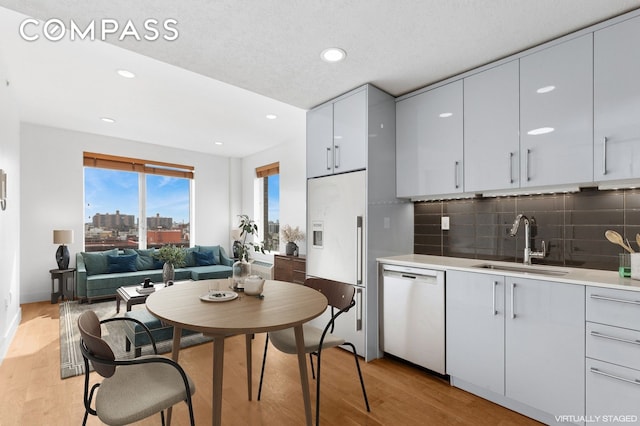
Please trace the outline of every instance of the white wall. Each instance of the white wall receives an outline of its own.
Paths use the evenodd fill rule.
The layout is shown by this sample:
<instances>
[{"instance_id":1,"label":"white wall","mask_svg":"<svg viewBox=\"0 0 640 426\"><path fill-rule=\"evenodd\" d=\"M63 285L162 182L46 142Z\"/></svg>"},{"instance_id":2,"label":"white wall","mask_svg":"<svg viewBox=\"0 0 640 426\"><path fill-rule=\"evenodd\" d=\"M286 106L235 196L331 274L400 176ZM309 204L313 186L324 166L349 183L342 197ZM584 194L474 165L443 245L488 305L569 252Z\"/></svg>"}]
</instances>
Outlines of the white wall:
<instances>
[{"instance_id":1,"label":"white wall","mask_svg":"<svg viewBox=\"0 0 640 426\"><path fill-rule=\"evenodd\" d=\"M20 131L17 100L11 85L10 73L3 63L0 54L0 168L7 173L7 201L6 210L0 210L0 363L2 362L19 324L21 318L20 301L20 233Z\"/></svg>"},{"instance_id":2,"label":"white wall","mask_svg":"<svg viewBox=\"0 0 640 426\"><path fill-rule=\"evenodd\" d=\"M115 138L31 124L22 123L20 141L22 162L21 167L21 259L20 274L21 278L20 303L26 303L50 299L50 276L48 271L57 267L55 260L56 245L52 244L52 229L74 229L74 243L68 246L72 256L70 265L75 267L75 253L83 250L84 198L83 171L83 151L125 156L190 165L195 167L194 197L195 205L192 244L222 244L228 251L230 198L229 193L230 159L222 157Z\"/></svg>"},{"instance_id":3,"label":"white wall","mask_svg":"<svg viewBox=\"0 0 640 426\"><path fill-rule=\"evenodd\" d=\"M283 144L268 150L243 158L242 163L242 197L241 210L238 214L248 214L254 219L254 181L256 177L255 168L275 162L279 162L280 166L280 226L288 224L295 228L297 226L306 233L306 136L303 130L299 136L298 140ZM300 254L304 254L306 250L306 243L298 243L300 250ZM262 257L259 253L254 255L252 252L252 257L258 259ZM266 257L271 259L272 255ZM237 223L237 214L235 217Z\"/></svg>"}]
</instances>

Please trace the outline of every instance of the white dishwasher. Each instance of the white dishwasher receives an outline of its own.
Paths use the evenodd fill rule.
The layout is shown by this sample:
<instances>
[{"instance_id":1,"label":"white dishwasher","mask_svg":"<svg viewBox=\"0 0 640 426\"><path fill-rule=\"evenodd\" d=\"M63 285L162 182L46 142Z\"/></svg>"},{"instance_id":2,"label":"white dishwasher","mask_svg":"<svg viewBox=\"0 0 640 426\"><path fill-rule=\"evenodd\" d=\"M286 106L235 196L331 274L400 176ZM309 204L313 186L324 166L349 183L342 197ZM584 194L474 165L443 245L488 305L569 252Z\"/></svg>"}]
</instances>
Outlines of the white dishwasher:
<instances>
[{"instance_id":1,"label":"white dishwasher","mask_svg":"<svg viewBox=\"0 0 640 426\"><path fill-rule=\"evenodd\" d=\"M445 374L445 272L420 268L383 264L382 335L381 341L383 351L443 375Z\"/></svg>"}]
</instances>

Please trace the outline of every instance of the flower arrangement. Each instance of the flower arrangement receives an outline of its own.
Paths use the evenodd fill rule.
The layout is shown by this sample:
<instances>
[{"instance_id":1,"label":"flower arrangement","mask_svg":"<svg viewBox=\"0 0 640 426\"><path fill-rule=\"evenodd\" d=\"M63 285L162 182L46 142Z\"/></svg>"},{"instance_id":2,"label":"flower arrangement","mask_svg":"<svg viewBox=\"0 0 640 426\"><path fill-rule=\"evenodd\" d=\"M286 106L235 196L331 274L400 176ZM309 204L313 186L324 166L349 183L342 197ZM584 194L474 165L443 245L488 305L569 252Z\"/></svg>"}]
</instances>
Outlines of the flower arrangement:
<instances>
[{"instance_id":1,"label":"flower arrangement","mask_svg":"<svg viewBox=\"0 0 640 426\"><path fill-rule=\"evenodd\" d=\"M296 243L298 241L302 241L305 237L304 233L300 230L297 225L294 229L289 225L284 225L281 231L281 235L286 242Z\"/></svg>"},{"instance_id":2,"label":"flower arrangement","mask_svg":"<svg viewBox=\"0 0 640 426\"><path fill-rule=\"evenodd\" d=\"M166 245L161 247L158 251L153 254L153 257L158 259L163 262L174 266L175 267L181 267L185 265L185 260L186 254L185 250L179 247L172 245Z\"/></svg>"},{"instance_id":3,"label":"flower arrangement","mask_svg":"<svg viewBox=\"0 0 640 426\"><path fill-rule=\"evenodd\" d=\"M249 260L249 257L252 247L255 252L265 253L264 248L262 243L247 242L246 240L249 235L258 236L258 228L254 221L250 219L248 215L239 215L240 221L239 228L241 232L240 237L242 240L238 248L239 259Z\"/></svg>"}]
</instances>

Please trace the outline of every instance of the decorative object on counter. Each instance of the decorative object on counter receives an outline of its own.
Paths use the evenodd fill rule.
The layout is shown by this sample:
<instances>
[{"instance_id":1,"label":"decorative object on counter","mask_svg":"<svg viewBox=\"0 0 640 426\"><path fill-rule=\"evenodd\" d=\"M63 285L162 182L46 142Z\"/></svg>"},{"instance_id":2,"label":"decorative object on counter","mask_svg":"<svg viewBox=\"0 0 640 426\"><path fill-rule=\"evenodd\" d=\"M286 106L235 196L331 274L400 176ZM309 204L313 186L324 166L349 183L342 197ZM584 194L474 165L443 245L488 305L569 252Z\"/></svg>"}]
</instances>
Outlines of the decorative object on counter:
<instances>
[{"instance_id":1,"label":"decorative object on counter","mask_svg":"<svg viewBox=\"0 0 640 426\"><path fill-rule=\"evenodd\" d=\"M245 279L244 284L244 291L246 295L253 296L261 296L263 289L265 280L257 275L250 275Z\"/></svg>"},{"instance_id":2,"label":"decorative object on counter","mask_svg":"<svg viewBox=\"0 0 640 426\"><path fill-rule=\"evenodd\" d=\"M631 261L632 253L619 253L619 276L623 278L627 278L631 277L632 272ZM637 266L640 268L640 265ZM638 278L640 279L640 275Z\"/></svg>"},{"instance_id":3,"label":"decorative object on counter","mask_svg":"<svg viewBox=\"0 0 640 426\"><path fill-rule=\"evenodd\" d=\"M1 168L0 170L0 207L2 211L6 210L6 193L7 191L6 174Z\"/></svg>"},{"instance_id":4,"label":"decorative object on counter","mask_svg":"<svg viewBox=\"0 0 640 426\"><path fill-rule=\"evenodd\" d=\"M247 242L247 238L249 235L258 236L258 227L253 220L250 219L248 215L239 215L240 221L238 228L240 231L240 238L242 239L238 248L238 260L233 265L233 277L234 289L241 291L244 289L244 281L251 273L251 265L249 262L250 254L252 247L254 251L264 253L264 244L262 243Z\"/></svg>"},{"instance_id":5,"label":"decorative object on counter","mask_svg":"<svg viewBox=\"0 0 640 426\"><path fill-rule=\"evenodd\" d=\"M287 243L285 247L285 252L287 256L297 256L299 255L297 243L295 242L304 240L305 236L298 226L294 228L287 224L282 227L281 233L282 237Z\"/></svg>"},{"instance_id":6,"label":"decorative object on counter","mask_svg":"<svg viewBox=\"0 0 640 426\"><path fill-rule=\"evenodd\" d=\"M605 235L606 239L612 243L620 246L630 253L634 253L634 250L626 243L625 242L623 238L618 232L610 230L606 230Z\"/></svg>"},{"instance_id":7,"label":"decorative object on counter","mask_svg":"<svg viewBox=\"0 0 640 426\"><path fill-rule=\"evenodd\" d=\"M163 281L166 285L167 282L175 279L175 267L181 267L185 265L186 252L182 248L171 245L164 245L157 252L153 254L154 258L164 262L162 276Z\"/></svg>"},{"instance_id":8,"label":"decorative object on counter","mask_svg":"<svg viewBox=\"0 0 640 426\"><path fill-rule=\"evenodd\" d=\"M69 251L66 245L73 243L73 230L53 230L53 244L60 244L56 252L56 261L59 269L62 270L67 269L69 264Z\"/></svg>"},{"instance_id":9,"label":"decorative object on counter","mask_svg":"<svg viewBox=\"0 0 640 426\"><path fill-rule=\"evenodd\" d=\"M629 266L630 270L629 275L625 276L630 277L635 280L640 280L640 253L631 253L633 254L628 254L630 262Z\"/></svg>"}]
</instances>

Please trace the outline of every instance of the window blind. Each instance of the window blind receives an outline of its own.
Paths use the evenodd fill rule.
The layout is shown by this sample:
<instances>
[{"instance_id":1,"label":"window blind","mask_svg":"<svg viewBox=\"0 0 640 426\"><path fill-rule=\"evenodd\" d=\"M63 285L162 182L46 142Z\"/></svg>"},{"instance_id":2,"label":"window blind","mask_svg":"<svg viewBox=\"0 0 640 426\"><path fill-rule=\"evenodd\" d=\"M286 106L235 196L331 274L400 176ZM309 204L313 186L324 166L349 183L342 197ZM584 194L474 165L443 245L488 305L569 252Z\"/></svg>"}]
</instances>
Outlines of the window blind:
<instances>
[{"instance_id":1,"label":"window blind","mask_svg":"<svg viewBox=\"0 0 640 426\"><path fill-rule=\"evenodd\" d=\"M83 152L83 166L135 172L193 179L194 177L194 167L185 165L147 160L88 152Z\"/></svg>"},{"instance_id":2,"label":"window blind","mask_svg":"<svg viewBox=\"0 0 640 426\"><path fill-rule=\"evenodd\" d=\"M279 162L275 162L264 166L258 167L256 169L256 176L259 178L267 177L273 175L279 174Z\"/></svg>"}]
</instances>

